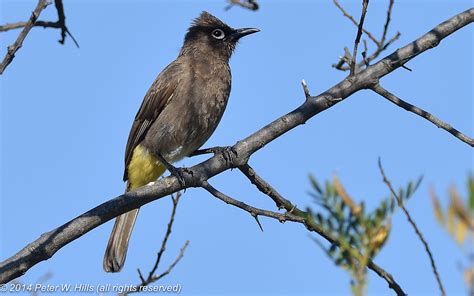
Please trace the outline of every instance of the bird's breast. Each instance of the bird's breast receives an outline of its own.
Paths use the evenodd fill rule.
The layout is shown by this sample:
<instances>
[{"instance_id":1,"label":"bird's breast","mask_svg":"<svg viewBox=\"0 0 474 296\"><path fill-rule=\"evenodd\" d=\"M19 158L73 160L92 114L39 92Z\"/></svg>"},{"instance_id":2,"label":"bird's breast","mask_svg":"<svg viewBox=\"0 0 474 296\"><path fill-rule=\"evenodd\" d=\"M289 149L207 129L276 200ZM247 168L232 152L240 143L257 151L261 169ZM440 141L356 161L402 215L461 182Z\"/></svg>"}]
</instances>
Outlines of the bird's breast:
<instances>
[{"instance_id":1,"label":"bird's breast","mask_svg":"<svg viewBox=\"0 0 474 296\"><path fill-rule=\"evenodd\" d=\"M175 91L173 97L154 123L146 137L145 142L149 150L157 152L170 161L176 161L188 155L203 145L209 138L217 127L222 117L228 102L231 86L231 76L230 71L227 65L204 64L200 63L184 75L181 80L179 85Z\"/></svg>"}]
</instances>

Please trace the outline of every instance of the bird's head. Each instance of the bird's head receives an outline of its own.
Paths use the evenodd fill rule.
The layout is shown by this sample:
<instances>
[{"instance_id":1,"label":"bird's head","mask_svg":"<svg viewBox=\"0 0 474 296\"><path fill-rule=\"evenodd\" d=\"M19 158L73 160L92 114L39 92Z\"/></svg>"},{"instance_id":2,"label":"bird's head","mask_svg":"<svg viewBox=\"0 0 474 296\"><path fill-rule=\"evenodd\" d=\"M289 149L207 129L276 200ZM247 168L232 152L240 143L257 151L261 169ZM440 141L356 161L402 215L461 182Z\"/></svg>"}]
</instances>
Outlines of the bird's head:
<instances>
[{"instance_id":1,"label":"bird's head","mask_svg":"<svg viewBox=\"0 0 474 296\"><path fill-rule=\"evenodd\" d=\"M199 51L207 54L221 57L228 60L232 54L239 39L247 35L259 32L259 29L253 28L246 28L236 29L232 28L214 16L204 11L194 20L185 37L182 53Z\"/></svg>"}]
</instances>

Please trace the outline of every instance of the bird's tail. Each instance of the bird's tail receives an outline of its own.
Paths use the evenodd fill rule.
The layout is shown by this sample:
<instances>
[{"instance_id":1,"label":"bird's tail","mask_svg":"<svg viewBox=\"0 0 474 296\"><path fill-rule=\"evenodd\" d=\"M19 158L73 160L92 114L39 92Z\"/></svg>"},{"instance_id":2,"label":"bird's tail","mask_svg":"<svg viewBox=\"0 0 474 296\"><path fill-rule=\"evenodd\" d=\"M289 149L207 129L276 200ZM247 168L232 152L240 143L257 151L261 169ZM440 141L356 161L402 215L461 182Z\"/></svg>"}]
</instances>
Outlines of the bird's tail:
<instances>
[{"instance_id":1,"label":"bird's tail","mask_svg":"<svg viewBox=\"0 0 474 296\"><path fill-rule=\"evenodd\" d=\"M139 209L135 209L120 216L116 218L114 226L108 242L104 257L103 263L103 267L106 272L119 272L122 268L124 264L130 239L137 216L139 212Z\"/></svg>"},{"instance_id":2,"label":"bird's tail","mask_svg":"<svg viewBox=\"0 0 474 296\"><path fill-rule=\"evenodd\" d=\"M103 267L106 272L119 272L122 268L124 264L130 239L139 210L140 209L135 209L116 218L114 226L108 242L103 261ZM138 145L134 152L128 168L128 182L126 192L138 188L156 180L160 176L164 173L165 167L155 158L145 151Z\"/></svg>"}]
</instances>

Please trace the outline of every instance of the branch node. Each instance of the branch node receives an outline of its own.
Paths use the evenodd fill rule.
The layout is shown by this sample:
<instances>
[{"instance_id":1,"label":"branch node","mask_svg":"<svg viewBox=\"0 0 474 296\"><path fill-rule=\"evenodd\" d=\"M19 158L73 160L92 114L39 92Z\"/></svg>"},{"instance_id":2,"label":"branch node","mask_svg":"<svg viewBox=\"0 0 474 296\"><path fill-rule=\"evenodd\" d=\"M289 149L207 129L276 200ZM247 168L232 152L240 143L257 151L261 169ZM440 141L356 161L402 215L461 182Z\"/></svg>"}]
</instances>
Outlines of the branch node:
<instances>
[{"instance_id":1,"label":"branch node","mask_svg":"<svg viewBox=\"0 0 474 296\"><path fill-rule=\"evenodd\" d=\"M261 231L264 232L264 230L259 220L258 215L257 213L253 212L250 214L253 216L257 223Z\"/></svg>"},{"instance_id":2,"label":"branch node","mask_svg":"<svg viewBox=\"0 0 474 296\"><path fill-rule=\"evenodd\" d=\"M412 72L412 69L404 65L401 65L402 68L410 72Z\"/></svg>"},{"instance_id":3,"label":"branch node","mask_svg":"<svg viewBox=\"0 0 474 296\"><path fill-rule=\"evenodd\" d=\"M303 78L301 82L303 88L306 100L307 102L307 100L311 99L312 96L311 95L305 80Z\"/></svg>"}]
</instances>

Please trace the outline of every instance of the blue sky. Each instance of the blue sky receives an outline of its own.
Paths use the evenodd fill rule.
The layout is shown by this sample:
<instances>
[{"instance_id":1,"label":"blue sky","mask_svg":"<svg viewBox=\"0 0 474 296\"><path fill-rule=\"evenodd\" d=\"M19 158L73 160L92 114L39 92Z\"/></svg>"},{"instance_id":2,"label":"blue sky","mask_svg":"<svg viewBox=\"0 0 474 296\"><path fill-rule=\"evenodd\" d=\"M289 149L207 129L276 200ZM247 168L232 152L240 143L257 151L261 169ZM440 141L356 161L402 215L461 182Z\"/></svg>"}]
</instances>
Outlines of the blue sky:
<instances>
[{"instance_id":1,"label":"blue sky","mask_svg":"<svg viewBox=\"0 0 474 296\"><path fill-rule=\"evenodd\" d=\"M313 95L322 92L343 79L346 74L330 68L346 46L352 47L356 30L330 1L260 1L261 10L253 12L235 7L225 12L226 1L69 1L64 3L69 28L80 43L80 50L68 39L64 47L57 43L59 31L34 28L1 79L0 258L5 259L39 236L97 205L122 193L123 154L130 125L146 91L159 72L176 57L189 23L204 9L235 27L259 27L261 32L242 39L231 62L233 81L231 98L221 124L205 146L230 145L298 106L305 99L299 82L305 78ZM311 172L320 180L331 178L336 173L352 195L372 206L389 195L377 169L377 157L382 157L386 172L394 184L403 185L423 174L424 180L418 192L408 203L408 207L430 244L449 295L467 295L458 266L463 255L444 231L436 224L429 199L429 188L433 185L446 204L448 187L455 183L466 196L464 183L474 163L471 148L433 125L397 107L370 91L362 91L273 142L252 157L249 163L285 196L301 207L315 206L307 192L310 188L307 177ZM191 240L184 258L162 284L182 284L182 295L348 295L349 277L331 262L309 238L303 226L261 218L263 234L249 214L222 203L202 190L190 188L182 198L162 268L174 259L185 240ZM381 84L400 97L431 112L469 135L473 136L473 29L470 25L446 39L438 47L408 62L411 72L400 69L382 79ZM105 274L102 269L102 257L112 225L107 223L61 249L53 258L34 267L20 281L30 284L47 272L53 273L50 284L138 284L137 266L146 272L151 268L168 220L171 200L162 199L142 208L133 236L124 270L118 274ZM410 295L432 295L439 294L426 253L400 211L395 215L390 240L375 261L392 273ZM396 1L390 35L399 30L403 35L385 54L408 43L448 18L472 6L472 1ZM225 193L256 206L274 210L274 204L259 192L236 170L214 177L211 183ZM1 0L1 24L28 19L37 1ZM385 17L386 1L370 1L366 23L368 29L379 36ZM389 295L393 293L382 280L370 272L369 295ZM0 46L2 57L19 32L1 33ZM357 17L360 10L359 1L341 1ZM55 9L50 5L40 19L56 20ZM183 160L179 165L189 166L206 158L196 157Z\"/></svg>"}]
</instances>

